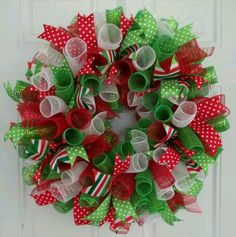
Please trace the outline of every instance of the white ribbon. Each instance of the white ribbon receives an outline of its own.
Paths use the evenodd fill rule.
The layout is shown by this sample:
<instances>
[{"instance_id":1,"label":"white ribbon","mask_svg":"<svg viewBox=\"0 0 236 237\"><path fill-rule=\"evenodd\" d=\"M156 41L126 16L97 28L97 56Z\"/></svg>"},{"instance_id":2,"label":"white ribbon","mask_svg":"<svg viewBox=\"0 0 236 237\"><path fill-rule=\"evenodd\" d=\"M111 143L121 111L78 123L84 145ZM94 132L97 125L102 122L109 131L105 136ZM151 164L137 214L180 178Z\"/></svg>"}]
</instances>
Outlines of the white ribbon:
<instances>
[{"instance_id":1,"label":"white ribbon","mask_svg":"<svg viewBox=\"0 0 236 237\"><path fill-rule=\"evenodd\" d=\"M74 76L76 76L78 72L83 66L86 61L87 57L87 46L86 42L78 37L75 37L68 40L63 50L63 54L64 54L70 67L72 71Z\"/></svg>"},{"instance_id":2,"label":"white ribbon","mask_svg":"<svg viewBox=\"0 0 236 237\"><path fill-rule=\"evenodd\" d=\"M190 189L193 185L194 184L194 180L192 180L185 164L183 161L179 161L179 162L175 167L172 172L172 174L175 178L175 184L176 188L180 191L185 192Z\"/></svg>"},{"instance_id":3,"label":"white ribbon","mask_svg":"<svg viewBox=\"0 0 236 237\"><path fill-rule=\"evenodd\" d=\"M164 189L161 189L155 181L154 183L156 194L158 199L161 200L166 201L172 199L174 197L175 193L172 186L169 187Z\"/></svg>"},{"instance_id":4,"label":"white ribbon","mask_svg":"<svg viewBox=\"0 0 236 237\"><path fill-rule=\"evenodd\" d=\"M63 184L63 183L61 180L54 183L52 183L50 189L53 196L58 200L62 202L66 202L70 200L78 194L82 189L82 187L79 181L76 182L69 186Z\"/></svg>"},{"instance_id":5,"label":"white ribbon","mask_svg":"<svg viewBox=\"0 0 236 237\"><path fill-rule=\"evenodd\" d=\"M67 186L69 186L78 181L81 175L86 168L87 168L88 165L89 164L83 161L80 161L70 169L65 171L61 173L61 179L63 184Z\"/></svg>"},{"instance_id":6,"label":"white ribbon","mask_svg":"<svg viewBox=\"0 0 236 237\"><path fill-rule=\"evenodd\" d=\"M31 84L40 91L48 91L54 84L54 75L52 71L49 67L42 67L41 71L31 77L30 78Z\"/></svg>"},{"instance_id":7,"label":"white ribbon","mask_svg":"<svg viewBox=\"0 0 236 237\"><path fill-rule=\"evenodd\" d=\"M144 46L140 48L135 52L131 55L133 64L135 66L136 70L141 71L145 71L153 65L156 59L156 54L153 48L149 46Z\"/></svg>"},{"instance_id":8,"label":"white ribbon","mask_svg":"<svg viewBox=\"0 0 236 237\"><path fill-rule=\"evenodd\" d=\"M166 152L167 148L166 146L162 145L158 147L153 151L152 158L155 162L158 162L162 155Z\"/></svg>"},{"instance_id":9,"label":"white ribbon","mask_svg":"<svg viewBox=\"0 0 236 237\"><path fill-rule=\"evenodd\" d=\"M99 29L98 36L98 46L103 49L106 50L115 50L118 48L119 48L121 41L122 43L123 36L121 31L120 28L113 24L107 23L106 23Z\"/></svg>"},{"instance_id":10,"label":"white ribbon","mask_svg":"<svg viewBox=\"0 0 236 237\"><path fill-rule=\"evenodd\" d=\"M134 107L142 105L142 101L141 97L137 95L138 94L132 91L129 91L127 95L127 102L129 107Z\"/></svg>"},{"instance_id":11,"label":"white ribbon","mask_svg":"<svg viewBox=\"0 0 236 237\"><path fill-rule=\"evenodd\" d=\"M175 112L174 112L172 120L172 124L180 128L185 127L192 122L196 115L197 111L197 107L195 103L191 101L185 101L180 104Z\"/></svg>"},{"instance_id":12,"label":"white ribbon","mask_svg":"<svg viewBox=\"0 0 236 237\"><path fill-rule=\"evenodd\" d=\"M131 143L136 153L144 153L149 150L149 146L147 138L147 135L143 132L139 130L133 129L135 130L131 130L131 134L132 140L131 138Z\"/></svg>"},{"instance_id":13,"label":"white ribbon","mask_svg":"<svg viewBox=\"0 0 236 237\"><path fill-rule=\"evenodd\" d=\"M61 113L65 113L67 109L67 106L64 101L60 98L56 96L46 96L40 103L39 108L41 113L43 117L48 118L56 114Z\"/></svg>"},{"instance_id":14,"label":"white ribbon","mask_svg":"<svg viewBox=\"0 0 236 237\"><path fill-rule=\"evenodd\" d=\"M45 65L50 66L54 66L59 67L61 66L63 62L63 58L64 58L62 54L53 48L49 45L40 50L40 51L36 53L33 60L37 59Z\"/></svg>"},{"instance_id":15,"label":"white ribbon","mask_svg":"<svg viewBox=\"0 0 236 237\"><path fill-rule=\"evenodd\" d=\"M104 81L102 84L102 88L100 93L99 94L100 97L103 101L108 102L114 102L118 100L119 98L119 93L117 88L115 84L114 83L110 84L109 84Z\"/></svg>"},{"instance_id":16,"label":"white ribbon","mask_svg":"<svg viewBox=\"0 0 236 237\"><path fill-rule=\"evenodd\" d=\"M137 153L133 155L130 158L130 165L129 169L124 173L136 173L145 171L148 167L148 160L145 154L141 153Z\"/></svg>"},{"instance_id":17,"label":"white ribbon","mask_svg":"<svg viewBox=\"0 0 236 237\"><path fill-rule=\"evenodd\" d=\"M89 127L83 130L80 131L86 134L84 135L99 135L99 136L105 132L105 128L104 121L105 121L107 116L107 112L102 112L98 114L92 119L92 120Z\"/></svg>"}]
</instances>

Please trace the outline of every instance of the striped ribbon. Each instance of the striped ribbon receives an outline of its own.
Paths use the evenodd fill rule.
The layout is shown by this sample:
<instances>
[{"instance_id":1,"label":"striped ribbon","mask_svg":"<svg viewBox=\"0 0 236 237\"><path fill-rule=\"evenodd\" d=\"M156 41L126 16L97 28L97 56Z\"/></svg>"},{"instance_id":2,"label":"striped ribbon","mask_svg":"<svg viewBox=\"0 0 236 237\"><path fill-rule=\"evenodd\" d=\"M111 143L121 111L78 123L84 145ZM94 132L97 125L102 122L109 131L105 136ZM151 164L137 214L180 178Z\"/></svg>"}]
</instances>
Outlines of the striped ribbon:
<instances>
[{"instance_id":1,"label":"striped ribbon","mask_svg":"<svg viewBox=\"0 0 236 237\"><path fill-rule=\"evenodd\" d=\"M56 153L52 159L50 163L50 168L56 172L59 173L60 171L58 165L59 162L70 164L69 156L68 156L66 148L63 148L63 149Z\"/></svg>"},{"instance_id":2,"label":"striped ribbon","mask_svg":"<svg viewBox=\"0 0 236 237\"><path fill-rule=\"evenodd\" d=\"M112 176L107 174L102 173L98 171L93 171L96 172L95 177L95 183L92 185L88 187L84 190L84 193L88 194L94 197L102 197L106 195L109 190L109 186L111 182Z\"/></svg>"},{"instance_id":3,"label":"striped ribbon","mask_svg":"<svg viewBox=\"0 0 236 237\"><path fill-rule=\"evenodd\" d=\"M42 139L36 139L38 140L33 140L33 145L36 150L36 153L35 153L27 158L35 161L39 161L43 159L47 153L49 146L49 141Z\"/></svg>"},{"instance_id":4,"label":"striped ribbon","mask_svg":"<svg viewBox=\"0 0 236 237\"><path fill-rule=\"evenodd\" d=\"M103 56L104 56L107 61L107 64L105 65L99 66L97 67L99 71L100 71L102 75L105 74L110 65L115 61L116 53L116 51L114 50L104 50L98 53Z\"/></svg>"}]
</instances>

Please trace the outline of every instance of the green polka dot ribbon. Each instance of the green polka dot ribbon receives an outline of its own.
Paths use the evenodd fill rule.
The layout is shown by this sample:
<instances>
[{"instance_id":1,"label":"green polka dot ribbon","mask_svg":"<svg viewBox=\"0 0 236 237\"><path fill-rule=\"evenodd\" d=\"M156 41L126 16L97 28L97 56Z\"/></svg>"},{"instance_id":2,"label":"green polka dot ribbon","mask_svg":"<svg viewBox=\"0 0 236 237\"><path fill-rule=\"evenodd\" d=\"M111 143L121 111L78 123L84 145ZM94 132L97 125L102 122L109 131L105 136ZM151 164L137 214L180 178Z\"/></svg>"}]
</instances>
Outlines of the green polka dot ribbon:
<instances>
[{"instance_id":1,"label":"green polka dot ribbon","mask_svg":"<svg viewBox=\"0 0 236 237\"><path fill-rule=\"evenodd\" d=\"M197 154L201 154L204 150L203 144L201 142L199 138L195 132L190 128L189 127L185 127L183 128L178 128L177 131L177 136L182 145L190 150L192 150L196 152Z\"/></svg>"},{"instance_id":2,"label":"green polka dot ribbon","mask_svg":"<svg viewBox=\"0 0 236 237\"><path fill-rule=\"evenodd\" d=\"M56 201L53 205L53 206L57 212L64 214L65 214L71 211L73 207L73 201L72 199L67 202Z\"/></svg>"},{"instance_id":3,"label":"green polka dot ribbon","mask_svg":"<svg viewBox=\"0 0 236 237\"><path fill-rule=\"evenodd\" d=\"M82 158L87 161L89 161L85 148L83 146L79 145L80 146L70 146L66 148L66 149L69 159L71 165L72 167L74 163L77 157L77 156Z\"/></svg>"},{"instance_id":4,"label":"green polka dot ribbon","mask_svg":"<svg viewBox=\"0 0 236 237\"><path fill-rule=\"evenodd\" d=\"M113 197L113 199L112 203L114 208L115 208L116 212L116 219L120 219L121 221L125 222L127 216L130 216L134 218L134 219L138 219L137 213L135 211L133 206L130 201L131 200L120 200L116 198Z\"/></svg>"},{"instance_id":5,"label":"green polka dot ribbon","mask_svg":"<svg viewBox=\"0 0 236 237\"><path fill-rule=\"evenodd\" d=\"M187 25L177 30L174 36L174 38L175 44L177 48L180 47L186 43L194 39L196 39L196 36L191 32L192 30L192 24L188 24L190 25Z\"/></svg>"},{"instance_id":6,"label":"green polka dot ribbon","mask_svg":"<svg viewBox=\"0 0 236 237\"><path fill-rule=\"evenodd\" d=\"M161 81L160 94L162 99L165 99L172 98L177 100L179 96L180 92L180 87L178 81L179 80L173 79L166 79Z\"/></svg>"},{"instance_id":7,"label":"green polka dot ribbon","mask_svg":"<svg viewBox=\"0 0 236 237\"><path fill-rule=\"evenodd\" d=\"M178 22L172 17L167 17L169 18L163 19L170 27L174 32L178 29Z\"/></svg>"},{"instance_id":8,"label":"green polka dot ribbon","mask_svg":"<svg viewBox=\"0 0 236 237\"><path fill-rule=\"evenodd\" d=\"M94 225L98 226L101 221L105 218L108 212L110 206L111 196L112 195L108 195L96 210L89 215L82 219L92 221L93 225Z\"/></svg>"},{"instance_id":9,"label":"green polka dot ribbon","mask_svg":"<svg viewBox=\"0 0 236 237\"><path fill-rule=\"evenodd\" d=\"M39 162L38 164L25 167L22 170L22 175L24 183L28 185L31 185L35 184L34 180L33 179L34 176L38 169L39 169L40 165Z\"/></svg>"},{"instance_id":10,"label":"green polka dot ribbon","mask_svg":"<svg viewBox=\"0 0 236 237\"><path fill-rule=\"evenodd\" d=\"M195 178L194 181L194 182L190 189L185 192L181 192L182 193L186 194L190 196L197 197L201 191L203 187L203 182L200 180ZM178 192L180 192L180 191L178 189Z\"/></svg>"},{"instance_id":11,"label":"green polka dot ribbon","mask_svg":"<svg viewBox=\"0 0 236 237\"><path fill-rule=\"evenodd\" d=\"M135 177L136 183L136 191L139 195L144 196L150 194L153 189L152 177L151 173L149 169L148 169L143 172L137 173Z\"/></svg>"},{"instance_id":12,"label":"green polka dot ribbon","mask_svg":"<svg viewBox=\"0 0 236 237\"><path fill-rule=\"evenodd\" d=\"M114 9L109 9L111 10L107 9L106 12L106 22L108 23L117 25L118 27L120 26L120 22L121 16L123 12L123 8L120 6Z\"/></svg>"},{"instance_id":13,"label":"green polka dot ribbon","mask_svg":"<svg viewBox=\"0 0 236 237\"><path fill-rule=\"evenodd\" d=\"M36 128L25 128L20 125L22 124L16 124L11 128L9 129L7 133L4 137L4 141L8 140L6 139L11 139L14 145L15 145L19 144L21 140L26 139L35 139L39 138L38 131L38 129Z\"/></svg>"}]
</instances>

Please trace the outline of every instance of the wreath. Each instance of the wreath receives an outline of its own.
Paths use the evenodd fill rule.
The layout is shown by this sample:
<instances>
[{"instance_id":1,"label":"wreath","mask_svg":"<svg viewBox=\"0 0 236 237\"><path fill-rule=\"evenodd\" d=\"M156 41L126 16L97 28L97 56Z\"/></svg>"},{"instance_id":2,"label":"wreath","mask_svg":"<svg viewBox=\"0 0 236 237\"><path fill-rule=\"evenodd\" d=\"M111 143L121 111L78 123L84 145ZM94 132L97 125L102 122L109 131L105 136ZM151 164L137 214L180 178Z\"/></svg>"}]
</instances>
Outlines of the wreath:
<instances>
[{"instance_id":1,"label":"wreath","mask_svg":"<svg viewBox=\"0 0 236 237\"><path fill-rule=\"evenodd\" d=\"M37 53L28 64L25 81L17 80L14 89L9 83L5 84L6 92L17 104L17 109L20 115L20 122L12 123L4 139L10 139L23 162L22 176L25 183L32 186L31 196L39 206L52 205L59 213L66 213L72 210L75 224L80 225L87 224L101 226L108 221L111 230L120 233L127 233L133 221L140 225L153 216L159 215L170 225L179 220L175 213L178 209L183 208L191 212L202 212L197 202L197 197L203 187L203 179L208 171L208 165L216 162L222 150L222 143L219 133L229 129L229 123L226 117L229 111L224 104L224 94L214 95L210 89L218 80L213 66L203 67L203 61L213 53L213 47L203 48L199 46L196 35L192 31L192 24L180 27L175 19L171 17L157 21L147 9L141 10L133 17L125 17L122 7L105 11L105 17L96 22L93 13L87 16L78 14L67 28L44 25L44 31L38 38L51 42ZM112 123L112 119L117 119L124 108L136 113L136 122L128 128L123 121L125 131L123 135L119 135Z\"/></svg>"}]
</instances>

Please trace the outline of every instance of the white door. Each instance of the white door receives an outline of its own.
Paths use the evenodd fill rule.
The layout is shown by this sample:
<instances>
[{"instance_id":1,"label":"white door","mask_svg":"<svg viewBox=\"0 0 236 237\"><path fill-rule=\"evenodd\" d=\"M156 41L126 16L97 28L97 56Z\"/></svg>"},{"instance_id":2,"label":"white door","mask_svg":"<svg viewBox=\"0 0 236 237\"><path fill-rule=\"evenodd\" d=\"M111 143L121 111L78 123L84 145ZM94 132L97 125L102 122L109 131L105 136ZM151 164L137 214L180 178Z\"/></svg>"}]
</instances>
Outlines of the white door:
<instances>
[{"instance_id":1,"label":"white door","mask_svg":"<svg viewBox=\"0 0 236 237\"><path fill-rule=\"evenodd\" d=\"M220 162L218 167L210 170L209 176L205 183L205 189L201 194L199 202L204 214L179 213L179 216L185 221L177 223L174 227L169 226L158 219L154 224L145 225L141 228L133 226L128 236L133 237L152 237L156 236L167 237L221 237L234 236L234 209L236 198L235 180L236 176L234 151L236 131L234 122L236 118L235 107L236 96L235 89L236 82L235 78L236 72L236 29L234 23L236 19L235 13L236 7L235 0L131 0L53 0L0 0L0 75L1 81L9 80L12 84L18 79L23 79L27 61L43 43L35 37L42 32L43 23L59 26L66 26L73 16L79 11L86 14L92 11L101 11L107 8L113 8L118 5L123 5L127 13L133 13L145 6L158 17L174 16L181 24L194 23L194 31L201 36L200 40L204 45L216 45L216 51L213 57L208 60L209 64L214 64L218 73L218 79L227 98L226 102L231 108L231 117L232 129L223 136L225 148L222 158L222 170L221 175L222 185L220 191ZM0 237L14 237L18 236L25 237L74 237L82 236L101 237L116 236L105 227L100 229L88 226L74 226L71 215L62 215L57 213L50 207L38 208L27 194L27 188L20 182L19 162L10 142L3 143L2 139L9 126L9 121L17 121L16 105L8 99L1 82L0 91L0 126L1 130L0 145Z\"/></svg>"}]
</instances>

